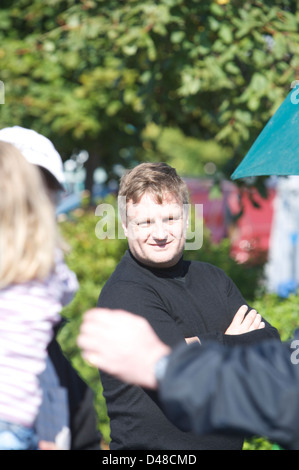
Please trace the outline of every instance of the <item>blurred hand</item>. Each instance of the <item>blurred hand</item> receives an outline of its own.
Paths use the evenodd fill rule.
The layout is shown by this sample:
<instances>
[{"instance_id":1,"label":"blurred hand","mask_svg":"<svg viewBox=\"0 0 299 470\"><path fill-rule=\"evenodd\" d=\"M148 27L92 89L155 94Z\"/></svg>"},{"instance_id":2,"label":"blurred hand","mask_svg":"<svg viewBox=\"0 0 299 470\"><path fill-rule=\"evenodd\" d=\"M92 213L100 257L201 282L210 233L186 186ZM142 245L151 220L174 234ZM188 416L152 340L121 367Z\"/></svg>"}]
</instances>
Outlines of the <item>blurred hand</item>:
<instances>
[{"instance_id":1,"label":"blurred hand","mask_svg":"<svg viewBox=\"0 0 299 470\"><path fill-rule=\"evenodd\" d=\"M82 351L83 357L93 365L110 374L115 376L124 381L148 388L155 388L157 384L155 377L154 370L156 362L162 357L170 353L170 348L163 343L158 337L148 322L142 317L121 310L99 309L91 309L85 313L77 342Z\"/></svg>"},{"instance_id":2,"label":"blurred hand","mask_svg":"<svg viewBox=\"0 0 299 470\"><path fill-rule=\"evenodd\" d=\"M262 320L261 315L256 312L257 311L253 309L247 314L248 308L245 304L238 309L238 310L234 317L232 322L224 334L233 335L237 335L247 333L255 330L264 328L265 324Z\"/></svg>"},{"instance_id":3,"label":"blurred hand","mask_svg":"<svg viewBox=\"0 0 299 470\"><path fill-rule=\"evenodd\" d=\"M62 450L54 443L56 442L40 441L39 442L39 450Z\"/></svg>"}]
</instances>

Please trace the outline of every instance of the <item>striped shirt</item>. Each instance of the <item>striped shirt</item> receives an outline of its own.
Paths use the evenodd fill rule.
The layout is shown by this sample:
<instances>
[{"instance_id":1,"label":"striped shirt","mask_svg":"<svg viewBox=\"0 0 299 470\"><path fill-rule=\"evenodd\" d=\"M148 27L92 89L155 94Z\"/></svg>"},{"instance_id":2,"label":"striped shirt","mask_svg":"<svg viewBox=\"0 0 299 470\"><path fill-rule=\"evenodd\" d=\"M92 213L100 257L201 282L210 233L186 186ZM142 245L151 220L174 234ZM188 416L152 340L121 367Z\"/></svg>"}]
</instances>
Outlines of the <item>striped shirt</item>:
<instances>
[{"instance_id":1,"label":"striped shirt","mask_svg":"<svg viewBox=\"0 0 299 470\"><path fill-rule=\"evenodd\" d=\"M0 419L25 426L30 427L34 424L42 398L42 392L39 384L38 375L45 369L47 353L47 347L53 336L53 326L60 321L60 311L73 297L78 287L77 279L74 273L62 262L57 263L55 272L48 277L46 281L33 281L22 284L12 285L7 288L0 290Z\"/></svg>"}]
</instances>

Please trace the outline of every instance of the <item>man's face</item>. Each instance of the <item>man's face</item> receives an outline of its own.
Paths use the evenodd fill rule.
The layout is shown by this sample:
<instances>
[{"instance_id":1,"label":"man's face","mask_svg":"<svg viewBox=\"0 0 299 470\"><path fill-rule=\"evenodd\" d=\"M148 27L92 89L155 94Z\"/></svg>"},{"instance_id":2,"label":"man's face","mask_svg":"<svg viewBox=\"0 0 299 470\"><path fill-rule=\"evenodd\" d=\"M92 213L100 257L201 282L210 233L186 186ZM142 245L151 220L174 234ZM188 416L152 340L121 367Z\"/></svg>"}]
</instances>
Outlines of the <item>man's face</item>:
<instances>
[{"instance_id":1,"label":"man's face","mask_svg":"<svg viewBox=\"0 0 299 470\"><path fill-rule=\"evenodd\" d=\"M150 193L145 193L136 205L132 201L128 201L127 206L127 215L126 226L124 226L125 235L127 236L130 250L136 259L146 265L159 268L166 268L175 265L181 257L184 248L185 240L186 217L184 215L183 206L172 193L167 193L164 198L162 204L158 204Z\"/></svg>"}]
</instances>

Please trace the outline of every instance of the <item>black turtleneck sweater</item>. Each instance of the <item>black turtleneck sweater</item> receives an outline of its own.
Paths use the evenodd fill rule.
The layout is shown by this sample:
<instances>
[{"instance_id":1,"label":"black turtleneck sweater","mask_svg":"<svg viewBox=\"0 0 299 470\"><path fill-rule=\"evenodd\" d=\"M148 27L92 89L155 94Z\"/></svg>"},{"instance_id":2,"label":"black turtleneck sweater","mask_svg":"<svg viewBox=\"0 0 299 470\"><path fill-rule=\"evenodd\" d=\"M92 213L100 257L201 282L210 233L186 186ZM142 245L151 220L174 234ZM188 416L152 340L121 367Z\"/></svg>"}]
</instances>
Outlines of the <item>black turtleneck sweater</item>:
<instances>
[{"instance_id":1,"label":"black turtleneck sweater","mask_svg":"<svg viewBox=\"0 0 299 470\"><path fill-rule=\"evenodd\" d=\"M182 258L174 267L165 269L154 269L139 263L128 250L103 288L99 297L98 306L114 309L123 309L145 317L162 340L170 346L175 346L186 338L198 336L202 342L206 340L215 340L221 343L230 345L239 344L248 344L268 338L279 338L278 331L265 321L267 327L246 334L230 336L224 334L239 307L246 302L232 280L220 269L208 263L186 261ZM158 405L155 396L138 387L125 384L101 371L101 377L110 420L111 436L110 449L183 450L216 449L242 449L243 438L216 434L205 436L197 436L180 430L168 421Z\"/></svg>"}]
</instances>

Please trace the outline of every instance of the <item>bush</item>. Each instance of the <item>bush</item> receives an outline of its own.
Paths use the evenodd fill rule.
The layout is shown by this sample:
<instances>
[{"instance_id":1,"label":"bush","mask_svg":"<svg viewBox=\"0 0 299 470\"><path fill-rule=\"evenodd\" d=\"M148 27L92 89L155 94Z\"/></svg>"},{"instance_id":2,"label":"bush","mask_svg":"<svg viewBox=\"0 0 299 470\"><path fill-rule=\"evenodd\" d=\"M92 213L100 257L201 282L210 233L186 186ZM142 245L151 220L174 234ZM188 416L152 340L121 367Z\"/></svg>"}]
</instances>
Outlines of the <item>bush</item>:
<instances>
[{"instance_id":1,"label":"bush","mask_svg":"<svg viewBox=\"0 0 299 470\"><path fill-rule=\"evenodd\" d=\"M299 320L298 295L291 295L288 299L283 299L273 294L267 294L255 300L254 306L273 326L277 328L281 336L282 341L289 341L293 336L295 331L299 326Z\"/></svg>"}]
</instances>

